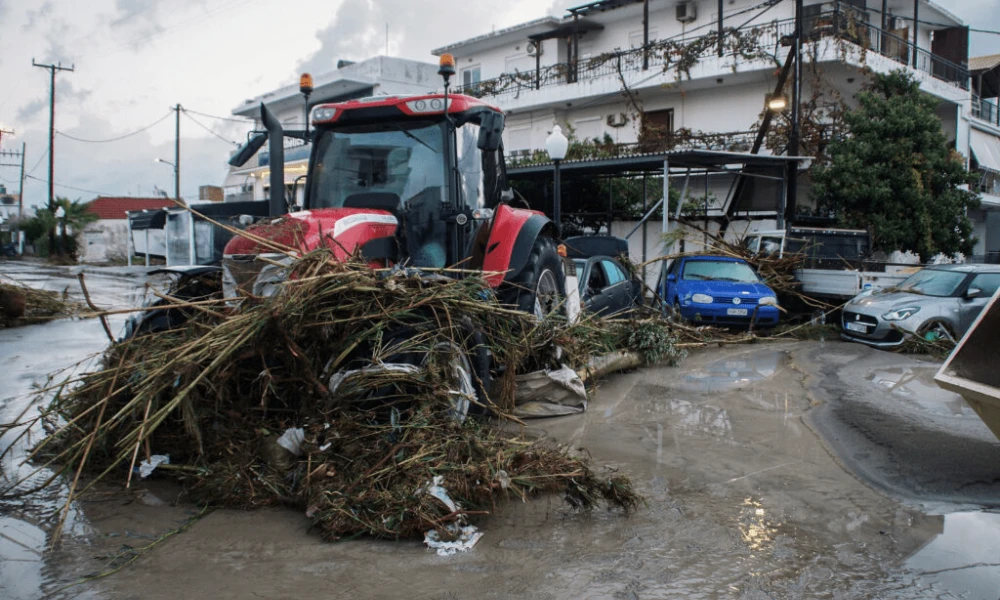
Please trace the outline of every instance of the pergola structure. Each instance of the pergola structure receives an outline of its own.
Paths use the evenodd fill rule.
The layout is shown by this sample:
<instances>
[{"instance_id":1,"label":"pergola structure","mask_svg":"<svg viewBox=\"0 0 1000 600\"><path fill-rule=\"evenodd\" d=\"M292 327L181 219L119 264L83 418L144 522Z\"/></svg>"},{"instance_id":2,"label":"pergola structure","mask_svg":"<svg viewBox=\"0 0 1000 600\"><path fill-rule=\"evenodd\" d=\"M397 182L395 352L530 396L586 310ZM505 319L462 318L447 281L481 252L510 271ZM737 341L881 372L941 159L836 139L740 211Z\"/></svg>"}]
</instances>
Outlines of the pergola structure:
<instances>
[{"instance_id":1,"label":"pergola structure","mask_svg":"<svg viewBox=\"0 0 1000 600\"><path fill-rule=\"evenodd\" d=\"M724 228L733 218L756 216L776 218L781 229L785 227L785 209L788 193L788 174L791 168L803 169L812 161L812 157L766 155L746 153L693 149L687 149L602 159L567 160L560 163L561 176L567 179L612 177L617 178L643 177L643 215L640 223L625 237L629 238L642 228L643 263L646 259L646 228L642 226L655 214L670 196L671 179L682 178L681 198L687 194L691 175L701 176L716 173L728 173L735 176L725 203L725 210L721 218ZM541 163L509 168L507 172L508 179L515 181L547 181L554 177L554 163ZM648 206L646 180L650 177L663 177L663 197L651 207ZM777 183L774 197L764 199L755 193L755 185L746 183L760 181ZM669 233L670 211L664 210L661 225L661 234ZM613 200L612 196L609 200L609 234ZM679 218L680 204L673 218Z\"/></svg>"}]
</instances>

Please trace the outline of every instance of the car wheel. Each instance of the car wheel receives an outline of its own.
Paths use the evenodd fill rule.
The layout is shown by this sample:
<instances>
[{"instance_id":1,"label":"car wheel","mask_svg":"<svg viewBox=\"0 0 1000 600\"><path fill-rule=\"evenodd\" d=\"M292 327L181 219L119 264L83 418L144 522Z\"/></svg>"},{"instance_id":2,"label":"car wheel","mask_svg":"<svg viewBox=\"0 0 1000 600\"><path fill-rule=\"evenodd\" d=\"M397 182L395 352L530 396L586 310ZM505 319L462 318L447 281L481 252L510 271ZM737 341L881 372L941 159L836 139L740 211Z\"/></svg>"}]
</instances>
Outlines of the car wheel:
<instances>
[{"instance_id":1,"label":"car wheel","mask_svg":"<svg viewBox=\"0 0 1000 600\"><path fill-rule=\"evenodd\" d=\"M933 320L924 323L917 329L917 335L926 341L934 342L941 339L945 339L953 343L957 342L957 338L951 328L947 323L940 321Z\"/></svg>"}]
</instances>

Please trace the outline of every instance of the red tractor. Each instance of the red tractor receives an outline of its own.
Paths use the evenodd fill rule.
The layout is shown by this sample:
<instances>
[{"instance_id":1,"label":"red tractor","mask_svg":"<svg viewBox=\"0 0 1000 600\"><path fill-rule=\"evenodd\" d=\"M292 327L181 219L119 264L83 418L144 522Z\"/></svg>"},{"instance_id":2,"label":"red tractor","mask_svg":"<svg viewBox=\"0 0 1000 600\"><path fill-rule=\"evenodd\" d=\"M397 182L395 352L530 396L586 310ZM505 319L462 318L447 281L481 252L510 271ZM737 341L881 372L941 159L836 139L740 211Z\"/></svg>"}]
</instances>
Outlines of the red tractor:
<instances>
[{"instance_id":1,"label":"red tractor","mask_svg":"<svg viewBox=\"0 0 1000 600\"><path fill-rule=\"evenodd\" d=\"M414 96L380 96L316 106L312 111L313 132L286 132L262 104L262 119L268 131L253 138L230 162L237 166L247 161L270 137L270 219L250 228L254 236L306 251L325 247L342 259L358 251L373 265L400 265L422 270L449 267L488 272L487 279L502 301L541 316L562 305L574 312L580 304L574 275L567 283L567 270L556 246L557 226L541 212L513 207L506 202L514 197L507 184L501 139L505 119L501 109L469 96L448 94L448 79L455 71L452 57L444 55L439 73L445 78L445 93ZM223 262L225 291L233 295L237 286L260 289L272 279L265 271L275 257L272 250L248 237L235 237L225 247ZM287 205L283 169L283 137L308 138L312 143L303 207Z\"/></svg>"}]
</instances>

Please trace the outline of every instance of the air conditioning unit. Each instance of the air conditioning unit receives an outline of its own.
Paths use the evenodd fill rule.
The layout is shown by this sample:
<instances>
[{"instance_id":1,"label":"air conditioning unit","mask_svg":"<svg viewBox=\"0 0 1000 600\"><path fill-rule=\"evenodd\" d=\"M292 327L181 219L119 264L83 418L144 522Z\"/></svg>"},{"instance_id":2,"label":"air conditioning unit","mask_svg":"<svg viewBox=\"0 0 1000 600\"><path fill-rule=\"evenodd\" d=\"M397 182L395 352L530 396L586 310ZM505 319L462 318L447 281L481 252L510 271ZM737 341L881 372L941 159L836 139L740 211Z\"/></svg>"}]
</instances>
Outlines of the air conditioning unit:
<instances>
[{"instance_id":1,"label":"air conditioning unit","mask_svg":"<svg viewBox=\"0 0 1000 600\"><path fill-rule=\"evenodd\" d=\"M627 116L623 113L619 113L617 114L611 114L607 115L606 120L607 125L611 127L618 128L625 126L627 123Z\"/></svg>"},{"instance_id":2,"label":"air conditioning unit","mask_svg":"<svg viewBox=\"0 0 1000 600\"><path fill-rule=\"evenodd\" d=\"M539 56L543 54L543 47L540 41L529 41L526 46L527 56Z\"/></svg>"},{"instance_id":3,"label":"air conditioning unit","mask_svg":"<svg viewBox=\"0 0 1000 600\"><path fill-rule=\"evenodd\" d=\"M676 7L676 19L682 23L687 23L695 21L697 17L697 7L695 2L689 0L689 1L680 2Z\"/></svg>"}]
</instances>

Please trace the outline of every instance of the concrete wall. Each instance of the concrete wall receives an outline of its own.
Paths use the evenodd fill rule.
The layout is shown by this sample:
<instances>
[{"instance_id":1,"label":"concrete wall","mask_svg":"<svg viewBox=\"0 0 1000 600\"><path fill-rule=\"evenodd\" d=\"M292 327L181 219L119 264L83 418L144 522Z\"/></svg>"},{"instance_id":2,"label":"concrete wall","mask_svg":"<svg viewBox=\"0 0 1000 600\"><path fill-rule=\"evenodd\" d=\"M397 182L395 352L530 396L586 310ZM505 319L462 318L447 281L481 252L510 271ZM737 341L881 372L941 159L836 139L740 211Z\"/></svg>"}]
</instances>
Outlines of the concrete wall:
<instances>
[{"instance_id":1,"label":"concrete wall","mask_svg":"<svg viewBox=\"0 0 1000 600\"><path fill-rule=\"evenodd\" d=\"M87 225L85 229L78 239L80 245L79 254L81 262L105 262L111 260L124 260L127 255L127 238L128 230L127 219L104 219Z\"/></svg>"}]
</instances>

